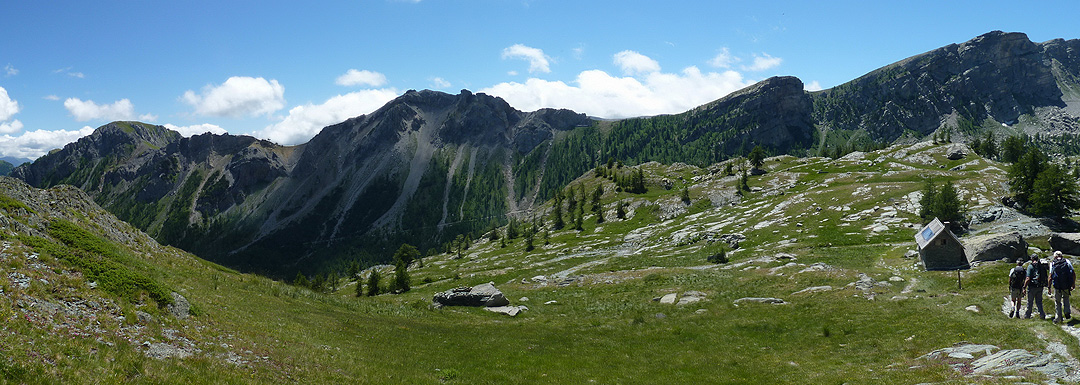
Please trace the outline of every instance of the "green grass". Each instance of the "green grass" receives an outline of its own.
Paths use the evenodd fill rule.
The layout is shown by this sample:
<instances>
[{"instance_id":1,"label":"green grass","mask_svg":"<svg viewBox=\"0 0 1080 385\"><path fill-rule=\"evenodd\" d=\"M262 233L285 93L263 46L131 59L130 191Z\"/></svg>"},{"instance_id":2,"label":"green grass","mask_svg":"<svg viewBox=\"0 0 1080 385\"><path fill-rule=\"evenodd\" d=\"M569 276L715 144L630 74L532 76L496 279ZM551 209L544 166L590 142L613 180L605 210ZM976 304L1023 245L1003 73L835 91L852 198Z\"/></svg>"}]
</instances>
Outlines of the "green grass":
<instances>
[{"instance_id":1,"label":"green grass","mask_svg":"<svg viewBox=\"0 0 1080 385\"><path fill-rule=\"evenodd\" d=\"M424 258L424 266L410 270L415 288L405 294L355 298L353 283L325 294L224 268L172 249L128 246L96 235L76 222L52 222L47 231L52 239L21 237L19 243L67 263L75 251L143 273L161 286L184 294L198 310L194 317L178 321L124 292L107 292L122 309L124 321L101 322L109 332L103 336L73 337L26 319L15 301L0 300L0 378L16 383L94 382L173 383L355 383L382 384L680 383L789 384L884 383L966 383L974 381L953 370L947 361L926 361L917 357L963 341L1045 352L1047 340L1066 342L1074 356L1080 356L1073 337L1048 323L1008 319L999 313L1008 263L986 263L963 273L964 290L957 290L954 272L924 272L901 255L914 247L912 229L893 224L888 231L871 237L866 229L878 214L845 223L842 218L901 198L918 188L917 179L929 168L903 171L887 178L861 174L846 162L801 163L792 157L769 162L770 174L750 180L752 186L764 186L777 175L790 175L798 181L779 194L768 188L733 206L711 207L707 199L696 200L687 213L662 222L657 206L642 206L629 221L610 218L600 226L587 216L584 231L553 231L549 245L525 253L521 238L500 249L497 241L477 240L460 260L447 253ZM526 305L530 309L513 318L474 308L429 309L430 296L442 290L493 281L515 305ZM164 329L177 330L206 352L189 359L146 359L139 343L107 336L134 325L135 311L151 312L161 323L146 327L144 339L164 340ZM685 228L705 229L728 221L721 234L742 233L746 238L737 250L728 249L729 264L708 268L707 256L723 245L702 240L675 246L673 233ZM649 194L606 193L603 204L610 210L619 199L656 201L678 196L679 189L650 188ZM684 306L659 304L653 298L691 290L706 292L707 300ZM93 298L96 292L80 288L69 294L50 285L34 284L27 291L41 296ZM850 285L863 273L884 284L872 289L873 301ZM649 179L685 177L687 171L649 165ZM556 286L552 274L574 268L581 279L567 286ZM787 305L734 304L742 297L778 297ZM775 215L798 218L781 222L769 212L798 193L806 198ZM61 281L44 271L42 276L63 287L79 287L79 277ZM235 367L219 357L232 352L249 363ZM26 271L29 264L10 258L1 267ZM954 178L976 180L977 170L952 171ZM832 291L793 294L808 287L831 285ZM527 280L545 274L553 280L546 287ZM800 272L814 263L825 263L831 270ZM853 194L861 185L873 185L873 194ZM781 253L793 259L752 262ZM899 212L902 221L915 222L914 213ZM625 245L629 233L641 233L633 245ZM1041 381L1040 375L1020 373L1028 381ZM763 220L777 221L772 226L753 228ZM585 190L599 181L584 176ZM5 293L19 292L1 279ZM982 309L978 314L964 309L972 304ZM846 205L852 210L841 212L831 208Z\"/></svg>"}]
</instances>

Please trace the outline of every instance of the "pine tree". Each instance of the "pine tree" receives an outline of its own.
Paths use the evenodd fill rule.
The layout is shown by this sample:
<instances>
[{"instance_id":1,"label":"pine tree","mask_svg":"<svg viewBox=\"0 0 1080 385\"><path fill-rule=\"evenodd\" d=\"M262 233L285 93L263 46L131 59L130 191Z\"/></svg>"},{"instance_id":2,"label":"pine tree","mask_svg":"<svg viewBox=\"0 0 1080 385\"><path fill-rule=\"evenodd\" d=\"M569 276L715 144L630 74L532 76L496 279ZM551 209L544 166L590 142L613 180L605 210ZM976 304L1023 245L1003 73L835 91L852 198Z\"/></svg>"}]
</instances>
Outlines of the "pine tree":
<instances>
[{"instance_id":1,"label":"pine tree","mask_svg":"<svg viewBox=\"0 0 1080 385\"><path fill-rule=\"evenodd\" d=\"M764 149L760 145L756 145L751 151L748 156L748 160L751 166L755 169L760 169L764 165L765 153Z\"/></svg>"},{"instance_id":2,"label":"pine tree","mask_svg":"<svg viewBox=\"0 0 1080 385\"><path fill-rule=\"evenodd\" d=\"M566 225L563 218L562 205L563 198L561 192L556 192L555 200L552 212L552 220L553 222L552 227L556 230L560 230Z\"/></svg>"},{"instance_id":3,"label":"pine tree","mask_svg":"<svg viewBox=\"0 0 1080 385\"><path fill-rule=\"evenodd\" d=\"M407 270L410 263L419 256L418 250L414 247L408 244L402 244L392 257L395 263L395 275L391 290L398 293L408 292L410 289L411 280Z\"/></svg>"},{"instance_id":4,"label":"pine tree","mask_svg":"<svg viewBox=\"0 0 1080 385\"><path fill-rule=\"evenodd\" d=\"M302 287L307 287L311 286L307 278L302 272L298 272L296 276L293 281L293 285L295 286Z\"/></svg>"},{"instance_id":5,"label":"pine tree","mask_svg":"<svg viewBox=\"0 0 1080 385\"><path fill-rule=\"evenodd\" d=\"M525 239L525 251L528 252L534 250L534 240L535 228L531 228L526 230L524 235Z\"/></svg>"},{"instance_id":6,"label":"pine tree","mask_svg":"<svg viewBox=\"0 0 1080 385\"><path fill-rule=\"evenodd\" d=\"M1050 164L1035 179L1031 195L1031 212L1037 215L1060 217L1067 216L1073 209L1080 209L1080 200L1076 180L1069 177L1062 166Z\"/></svg>"},{"instance_id":7,"label":"pine tree","mask_svg":"<svg viewBox=\"0 0 1080 385\"><path fill-rule=\"evenodd\" d=\"M356 285L355 292L355 296L358 297L362 297L364 293L363 284L361 281L357 280Z\"/></svg>"},{"instance_id":8,"label":"pine tree","mask_svg":"<svg viewBox=\"0 0 1080 385\"><path fill-rule=\"evenodd\" d=\"M375 296L379 294L381 290L380 285L381 276L377 269L372 268L367 281L367 296Z\"/></svg>"},{"instance_id":9,"label":"pine tree","mask_svg":"<svg viewBox=\"0 0 1080 385\"><path fill-rule=\"evenodd\" d=\"M593 212L597 212L601 201L602 196L604 192L602 186L598 185L594 191L593 191L591 203Z\"/></svg>"},{"instance_id":10,"label":"pine tree","mask_svg":"<svg viewBox=\"0 0 1080 385\"><path fill-rule=\"evenodd\" d=\"M1036 178L1046 168L1049 161L1045 154L1034 146L1030 146L1027 152L1022 155L1011 167L1008 174L1010 189L1013 192L1015 201L1022 207L1030 207L1032 203L1031 195L1033 191Z\"/></svg>"},{"instance_id":11,"label":"pine tree","mask_svg":"<svg viewBox=\"0 0 1080 385\"><path fill-rule=\"evenodd\" d=\"M690 204L691 200L689 194L688 188L685 185L680 192L680 197L682 201L686 204Z\"/></svg>"},{"instance_id":12,"label":"pine tree","mask_svg":"<svg viewBox=\"0 0 1080 385\"><path fill-rule=\"evenodd\" d=\"M616 213L616 217L621 220L627 219L626 218L626 203L621 201L617 204Z\"/></svg>"}]
</instances>

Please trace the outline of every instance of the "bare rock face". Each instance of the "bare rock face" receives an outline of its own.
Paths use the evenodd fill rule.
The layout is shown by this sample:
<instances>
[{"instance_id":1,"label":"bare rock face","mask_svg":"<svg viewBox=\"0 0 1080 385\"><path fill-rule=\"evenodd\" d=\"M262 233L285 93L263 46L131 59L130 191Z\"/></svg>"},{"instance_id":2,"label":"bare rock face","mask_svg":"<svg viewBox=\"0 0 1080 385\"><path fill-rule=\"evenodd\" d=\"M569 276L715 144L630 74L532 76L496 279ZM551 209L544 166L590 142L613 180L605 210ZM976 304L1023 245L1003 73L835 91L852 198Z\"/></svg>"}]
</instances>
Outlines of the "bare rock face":
<instances>
[{"instance_id":1,"label":"bare rock face","mask_svg":"<svg viewBox=\"0 0 1080 385\"><path fill-rule=\"evenodd\" d=\"M969 259L973 261L983 261L1006 260L1013 261L1027 256L1027 244L1019 232L1013 232L1004 234L992 234L969 237L963 240L964 247Z\"/></svg>"},{"instance_id":2,"label":"bare rock face","mask_svg":"<svg viewBox=\"0 0 1080 385\"><path fill-rule=\"evenodd\" d=\"M906 129L926 135L939 128L944 118L955 113L977 122L987 117L1008 124L1016 123L1021 114L1032 114L1037 107L1065 107L1058 80L1075 84L1075 79L1057 79L1054 66L1070 70L1057 72L1065 76L1074 75L1078 71L1076 55L1070 48L1076 45L1076 41L1057 40L1041 44L1031 42L1025 34L994 31L960 44L952 44L876 70L855 80L814 95L815 117L820 124L842 129L865 130L874 138L889 141L899 137Z\"/></svg>"},{"instance_id":3,"label":"bare rock face","mask_svg":"<svg viewBox=\"0 0 1080 385\"><path fill-rule=\"evenodd\" d=\"M719 116L718 121L721 127L734 130L729 131L734 137L719 144L717 149L724 154L733 154L746 149L742 148L746 142L757 144L782 152L798 147L806 147L811 143L814 126L812 116L813 104L800 79L788 76L770 78L733 93L719 100L691 110L691 115ZM697 137L703 133L699 131L691 133L690 137Z\"/></svg>"},{"instance_id":4,"label":"bare rock face","mask_svg":"<svg viewBox=\"0 0 1080 385\"><path fill-rule=\"evenodd\" d=\"M473 306L496 307L507 306L510 302L506 298L503 293L496 288L492 283L487 283L471 287L461 287L449 290L436 294L433 298L433 304L438 307L445 306Z\"/></svg>"}]
</instances>

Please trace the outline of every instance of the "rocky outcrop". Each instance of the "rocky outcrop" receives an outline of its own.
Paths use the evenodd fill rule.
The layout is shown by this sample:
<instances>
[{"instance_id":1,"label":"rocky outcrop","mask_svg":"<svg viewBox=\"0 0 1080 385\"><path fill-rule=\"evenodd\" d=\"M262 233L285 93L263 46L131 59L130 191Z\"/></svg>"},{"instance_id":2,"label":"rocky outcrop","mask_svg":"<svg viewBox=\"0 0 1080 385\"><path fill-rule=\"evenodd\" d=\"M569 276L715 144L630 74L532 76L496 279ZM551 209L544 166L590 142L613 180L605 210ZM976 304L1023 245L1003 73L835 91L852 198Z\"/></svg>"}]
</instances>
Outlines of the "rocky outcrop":
<instances>
[{"instance_id":1,"label":"rocky outcrop","mask_svg":"<svg viewBox=\"0 0 1080 385\"><path fill-rule=\"evenodd\" d=\"M491 283L487 283L471 287L461 287L448 290L434 295L433 299L433 303L436 307L449 306L501 307L509 305L509 300Z\"/></svg>"},{"instance_id":2,"label":"rocky outcrop","mask_svg":"<svg viewBox=\"0 0 1080 385\"><path fill-rule=\"evenodd\" d=\"M1060 251L1063 253L1071 255L1080 255L1080 233L1052 233L1048 240L1051 248L1056 251Z\"/></svg>"},{"instance_id":3,"label":"rocky outcrop","mask_svg":"<svg viewBox=\"0 0 1080 385\"><path fill-rule=\"evenodd\" d=\"M1058 81L1075 85L1075 79L1059 79L1054 72L1075 74L1080 68L1076 64L1075 53L1068 50L1077 42L1057 40L1042 44L1032 43L1025 34L994 31L960 44L952 44L884 67L845 84L814 94L814 117L820 125L839 129L867 131L876 140L891 141L901 136L906 129L926 136L940 127L952 117L959 116L978 123L987 118L1006 124L1016 123L1020 115L1033 113L1038 107L1065 107ZM1054 68L1069 68L1065 72Z\"/></svg>"},{"instance_id":4,"label":"rocky outcrop","mask_svg":"<svg viewBox=\"0 0 1080 385\"><path fill-rule=\"evenodd\" d=\"M962 159L967 155L966 146L959 144L953 144L948 147L946 151L946 158L950 160L958 160Z\"/></svg>"},{"instance_id":5,"label":"rocky outcrop","mask_svg":"<svg viewBox=\"0 0 1080 385\"><path fill-rule=\"evenodd\" d=\"M690 134L690 138L700 137L707 130L722 130L730 133L731 139L718 143L718 150L726 154L734 154L748 149L742 148L747 143L758 144L782 154L796 147L805 148L809 146L814 130L814 123L811 115L813 107L810 97L805 91L802 81L795 77L785 76L769 78L711 103L702 106L688 112L688 119L711 119L717 121L716 125L703 125Z\"/></svg>"},{"instance_id":6,"label":"rocky outcrop","mask_svg":"<svg viewBox=\"0 0 1080 385\"><path fill-rule=\"evenodd\" d=\"M1027 244L1019 232L999 234L991 234L974 236L963 239L966 254L971 261L986 261L1003 260L1014 261L1018 259L1027 257Z\"/></svg>"}]
</instances>

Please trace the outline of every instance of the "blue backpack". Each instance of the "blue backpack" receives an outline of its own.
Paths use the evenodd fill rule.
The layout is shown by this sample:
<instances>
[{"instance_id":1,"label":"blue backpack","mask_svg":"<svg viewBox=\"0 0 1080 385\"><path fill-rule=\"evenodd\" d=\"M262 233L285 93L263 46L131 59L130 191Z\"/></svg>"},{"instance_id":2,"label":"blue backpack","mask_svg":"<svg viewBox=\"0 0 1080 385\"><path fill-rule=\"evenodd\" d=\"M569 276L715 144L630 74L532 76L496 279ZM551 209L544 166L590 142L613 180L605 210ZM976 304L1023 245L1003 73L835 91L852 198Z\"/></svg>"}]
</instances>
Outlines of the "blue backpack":
<instances>
[{"instance_id":1,"label":"blue backpack","mask_svg":"<svg viewBox=\"0 0 1080 385\"><path fill-rule=\"evenodd\" d=\"M1075 273L1071 265L1064 260L1056 261L1053 265L1052 284L1055 289L1068 290L1072 288L1075 278Z\"/></svg>"}]
</instances>

